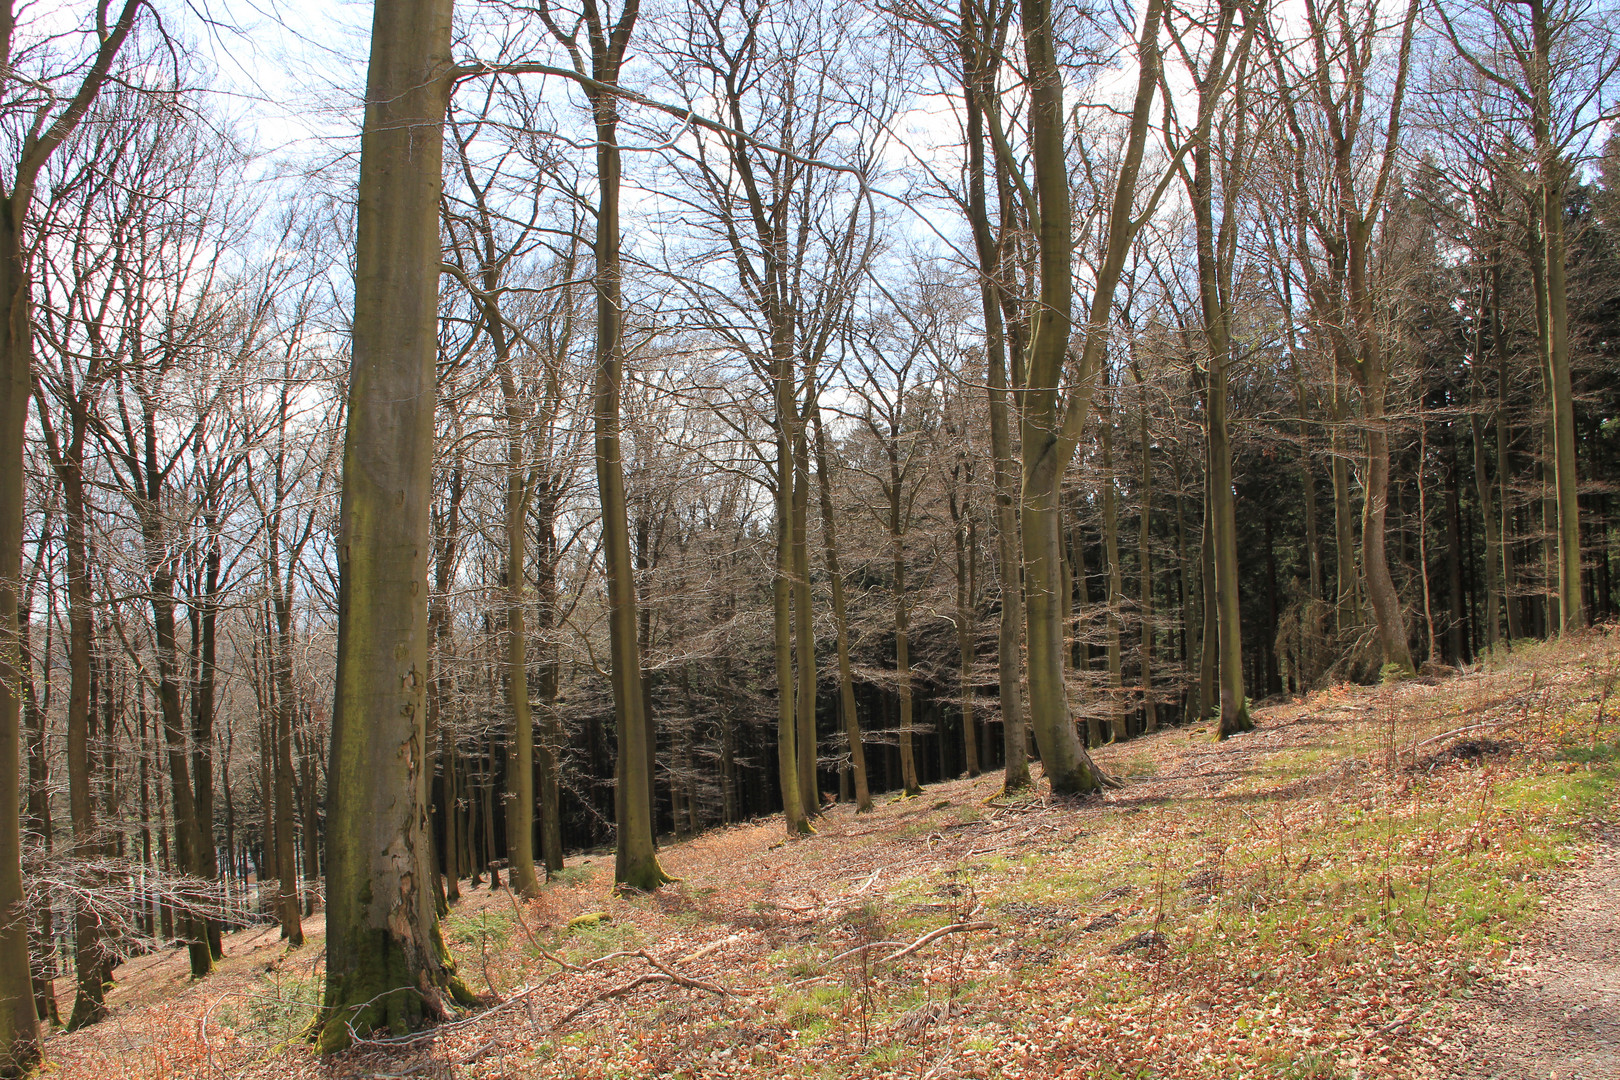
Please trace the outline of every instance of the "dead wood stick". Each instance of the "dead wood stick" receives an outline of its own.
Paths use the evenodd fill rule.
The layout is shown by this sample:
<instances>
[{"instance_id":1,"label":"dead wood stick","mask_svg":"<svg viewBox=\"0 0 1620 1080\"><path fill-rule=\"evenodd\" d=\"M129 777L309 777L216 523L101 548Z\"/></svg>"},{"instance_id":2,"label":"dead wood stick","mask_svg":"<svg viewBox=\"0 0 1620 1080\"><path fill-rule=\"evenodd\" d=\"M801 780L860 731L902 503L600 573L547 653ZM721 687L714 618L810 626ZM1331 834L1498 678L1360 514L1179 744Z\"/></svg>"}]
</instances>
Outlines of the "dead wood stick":
<instances>
[{"instance_id":1,"label":"dead wood stick","mask_svg":"<svg viewBox=\"0 0 1620 1080\"><path fill-rule=\"evenodd\" d=\"M674 981L662 973L647 973L586 999L552 1025L552 1032L560 1030L590 1008L605 1001L622 996L651 983L668 983Z\"/></svg>"},{"instance_id":2,"label":"dead wood stick","mask_svg":"<svg viewBox=\"0 0 1620 1080\"><path fill-rule=\"evenodd\" d=\"M937 939L946 935L977 930L993 929L993 923L986 921L972 921L950 924L928 933L898 951L881 958L879 963L893 961L916 951Z\"/></svg>"},{"instance_id":3,"label":"dead wood stick","mask_svg":"<svg viewBox=\"0 0 1620 1080\"><path fill-rule=\"evenodd\" d=\"M733 934L728 937L717 939L700 947L680 958L677 963L685 964L709 954L732 942L737 940L742 936L738 934Z\"/></svg>"},{"instance_id":4,"label":"dead wood stick","mask_svg":"<svg viewBox=\"0 0 1620 1080\"><path fill-rule=\"evenodd\" d=\"M895 941L879 941L866 943L832 957L822 965L824 969L830 967L847 958L879 948L898 947L896 951L879 958L876 963L893 961L917 951L941 937L951 934L984 929L993 929L993 924L986 921L970 921L950 924L927 933L909 944ZM827 976L825 969L822 973L798 981L794 985L816 981Z\"/></svg>"},{"instance_id":5,"label":"dead wood stick","mask_svg":"<svg viewBox=\"0 0 1620 1080\"><path fill-rule=\"evenodd\" d=\"M1501 726L1515 722L1511 718L1470 725L1445 732L1417 743L1412 748L1413 752L1422 747L1441 740L1472 731Z\"/></svg>"},{"instance_id":6,"label":"dead wood stick","mask_svg":"<svg viewBox=\"0 0 1620 1080\"><path fill-rule=\"evenodd\" d=\"M720 985L686 975L673 969L644 949L639 952L646 961L676 984L722 996L730 996L732 992Z\"/></svg>"},{"instance_id":7,"label":"dead wood stick","mask_svg":"<svg viewBox=\"0 0 1620 1080\"><path fill-rule=\"evenodd\" d=\"M643 950L639 954L657 969L657 973L647 973L586 999L553 1024L551 1030L555 1032L561 1029L592 1007L605 1001L624 996L644 986L652 984L675 984L728 997L731 992L717 985L683 975L668 968Z\"/></svg>"}]
</instances>

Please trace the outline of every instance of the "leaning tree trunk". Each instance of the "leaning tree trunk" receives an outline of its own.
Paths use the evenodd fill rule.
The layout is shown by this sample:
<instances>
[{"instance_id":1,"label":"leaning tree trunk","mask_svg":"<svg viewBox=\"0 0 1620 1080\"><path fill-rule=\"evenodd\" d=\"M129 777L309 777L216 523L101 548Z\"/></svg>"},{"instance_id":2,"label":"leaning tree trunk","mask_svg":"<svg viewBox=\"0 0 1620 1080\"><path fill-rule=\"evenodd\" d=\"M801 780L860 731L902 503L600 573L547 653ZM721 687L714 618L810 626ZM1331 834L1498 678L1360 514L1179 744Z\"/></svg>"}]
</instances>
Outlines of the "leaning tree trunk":
<instances>
[{"instance_id":1,"label":"leaning tree trunk","mask_svg":"<svg viewBox=\"0 0 1620 1080\"><path fill-rule=\"evenodd\" d=\"M443 126L452 81L450 0L404 0L375 8L361 150L352 353L339 535L339 626L328 789L326 990L315 1031L321 1052L345 1048L354 1036L380 1030L401 1032L448 1011L446 996L471 1002L439 934L426 831L428 796L425 695L428 670L427 581L440 265L439 220Z\"/></svg>"}]
</instances>

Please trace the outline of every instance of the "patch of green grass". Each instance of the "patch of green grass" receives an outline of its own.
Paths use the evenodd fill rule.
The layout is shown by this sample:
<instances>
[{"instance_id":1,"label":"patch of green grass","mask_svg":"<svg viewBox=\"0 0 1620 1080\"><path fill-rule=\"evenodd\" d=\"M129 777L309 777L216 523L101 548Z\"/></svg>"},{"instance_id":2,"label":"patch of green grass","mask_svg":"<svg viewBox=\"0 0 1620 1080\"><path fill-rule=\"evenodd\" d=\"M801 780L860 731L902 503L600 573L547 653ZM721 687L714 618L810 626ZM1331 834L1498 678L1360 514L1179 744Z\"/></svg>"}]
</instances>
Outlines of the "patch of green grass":
<instances>
[{"instance_id":1,"label":"patch of green grass","mask_svg":"<svg viewBox=\"0 0 1620 1080\"><path fill-rule=\"evenodd\" d=\"M1155 776L1158 771L1158 762L1150 756L1143 754L1126 758L1116 763L1115 768L1119 774L1126 778L1145 778Z\"/></svg>"},{"instance_id":2,"label":"patch of green grass","mask_svg":"<svg viewBox=\"0 0 1620 1080\"><path fill-rule=\"evenodd\" d=\"M441 922L441 931L448 946L479 953L487 948L490 952L504 951L509 945L516 928L516 920L513 910L485 908L475 913L462 913L455 909Z\"/></svg>"},{"instance_id":3,"label":"patch of green grass","mask_svg":"<svg viewBox=\"0 0 1620 1080\"><path fill-rule=\"evenodd\" d=\"M564 868L549 875L548 884L566 887L582 885L589 883L595 875L592 867L581 865Z\"/></svg>"},{"instance_id":4,"label":"patch of green grass","mask_svg":"<svg viewBox=\"0 0 1620 1080\"><path fill-rule=\"evenodd\" d=\"M277 966L257 980L253 994L221 1005L214 1020L219 1027L251 1032L277 1050L303 1038L321 1000L324 980L320 972Z\"/></svg>"},{"instance_id":5,"label":"patch of green grass","mask_svg":"<svg viewBox=\"0 0 1620 1080\"><path fill-rule=\"evenodd\" d=\"M835 985L806 987L802 990L790 990L784 993L778 1001L788 1027L814 1038L825 1032L842 1004L850 995L851 991L846 987Z\"/></svg>"},{"instance_id":6,"label":"patch of green grass","mask_svg":"<svg viewBox=\"0 0 1620 1080\"><path fill-rule=\"evenodd\" d=\"M892 1067L900 1061L904 1048L898 1044L892 1043L888 1043L871 1047L863 1054L862 1059L865 1063L878 1067Z\"/></svg>"},{"instance_id":7,"label":"patch of green grass","mask_svg":"<svg viewBox=\"0 0 1620 1080\"><path fill-rule=\"evenodd\" d=\"M1610 763L1620 759L1620 741L1615 742L1600 742L1585 745L1573 744L1562 747L1557 756L1557 760L1585 764Z\"/></svg>"},{"instance_id":8,"label":"patch of green grass","mask_svg":"<svg viewBox=\"0 0 1620 1080\"><path fill-rule=\"evenodd\" d=\"M557 943L558 951L572 963L584 963L612 952L635 950L646 943L639 930L629 921L612 920L581 926L565 932Z\"/></svg>"}]
</instances>

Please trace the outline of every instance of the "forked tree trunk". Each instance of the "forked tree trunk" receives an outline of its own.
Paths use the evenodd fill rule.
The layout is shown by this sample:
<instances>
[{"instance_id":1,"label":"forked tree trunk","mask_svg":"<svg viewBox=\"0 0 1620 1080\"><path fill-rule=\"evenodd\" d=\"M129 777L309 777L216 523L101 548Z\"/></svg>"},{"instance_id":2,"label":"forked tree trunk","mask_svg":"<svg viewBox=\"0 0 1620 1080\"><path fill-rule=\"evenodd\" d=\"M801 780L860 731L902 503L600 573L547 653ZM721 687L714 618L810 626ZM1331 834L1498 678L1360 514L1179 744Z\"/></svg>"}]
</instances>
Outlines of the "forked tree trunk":
<instances>
[{"instance_id":1,"label":"forked tree trunk","mask_svg":"<svg viewBox=\"0 0 1620 1080\"><path fill-rule=\"evenodd\" d=\"M448 1012L447 997L473 1001L457 976L439 932L425 830L428 801L425 693L428 673L427 582L440 263L439 220L443 127L452 81L450 0L402 0L375 8L361 150L353 338L339 537L339 629L328 792L326 990L315 1030L318 1049L326 1053L349 1045L353 1035L382 1030L402 1032Z\"/></svg>"},{"instance_id":2,"label":"forked tree trunk","mask_svg":"<svg viewBox=\"0 0 1620 1080\"><path fill-rule=\"evenodd\" d=\"M1039 290L1026 357L1022 440L1022 542L1027 602L1026 617L1031 720L1048 780L1055 794L1081 794L1099 791L1106 781L1083 747L1069 709L1063 675L1064 656L1060 486L1090 413L1093 382L1102 367L1115 290L1141 219L1135 212L1136 189L1159 72L1160 0L1148 0L1137 49L1141 64L1128 136L1112 200L1105 253L1097 270L1075 390L1061 394L1070 351L1073 288L1073 239L1061 73L1056 57L1053 9L1046 0L1021 0L1021 22L1028 72L1030 108L1029 142L1038 200Z\"/></svg>"}]
</instances>

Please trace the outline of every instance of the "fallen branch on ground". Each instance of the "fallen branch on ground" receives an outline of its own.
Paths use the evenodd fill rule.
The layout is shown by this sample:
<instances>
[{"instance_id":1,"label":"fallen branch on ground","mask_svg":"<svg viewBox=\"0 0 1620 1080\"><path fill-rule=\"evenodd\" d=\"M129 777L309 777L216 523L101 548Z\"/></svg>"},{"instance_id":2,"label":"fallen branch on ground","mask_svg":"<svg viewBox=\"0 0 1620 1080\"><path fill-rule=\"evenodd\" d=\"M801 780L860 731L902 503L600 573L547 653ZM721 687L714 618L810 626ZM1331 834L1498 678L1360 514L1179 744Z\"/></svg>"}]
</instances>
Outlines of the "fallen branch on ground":
<instances>
[{"instance_id":1,"label":"fallen branch on ground","mask_svg":"<svg viewBox=\"0 0 1620 1080\"><path fill-rule=\"evenodd\" d=\"M947 925L928 932L909 944L887 940L866 943L836 955L824 963L822 972L796 981L792 985L796 986L814 982L829 977L831 973L825 970L845 959L881 948L897 947L895 951L876 959L874 965L894 961L913 953L942 937L953 934L979 930L994 929L994 924L987 921L967 921Z\"/></svg>"}]
</instances>

